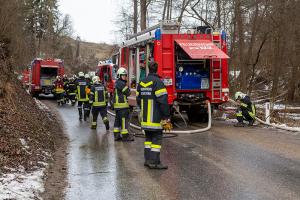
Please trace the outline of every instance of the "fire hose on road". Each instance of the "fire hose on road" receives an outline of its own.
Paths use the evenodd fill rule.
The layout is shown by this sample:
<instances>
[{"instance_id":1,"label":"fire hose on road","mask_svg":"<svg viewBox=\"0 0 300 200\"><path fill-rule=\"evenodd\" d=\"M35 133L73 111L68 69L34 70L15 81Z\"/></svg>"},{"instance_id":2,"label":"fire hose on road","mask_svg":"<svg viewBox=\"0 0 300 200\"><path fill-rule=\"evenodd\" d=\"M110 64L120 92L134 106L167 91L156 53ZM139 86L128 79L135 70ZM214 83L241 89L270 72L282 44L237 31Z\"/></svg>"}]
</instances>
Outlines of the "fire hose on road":
<instances>
[{"instance_id":1,"label":"fire hose on road","mask_svg":"<svg viewBox=\"0 0 300 200\"><path fill-rule=\"evenodd\" d=\"M209 102L207 103L208 115L208 126L204 128L192 130L178 130L164 131L164 133L169 134L192 134L208 131L211 127L212 119L211 106ZM136 129L138 130L142 130L141 127L136 125L132 123L130 123L130 125L131 127ZM108 112L109 114L113 116L115 116L115 114L109 111Z\"/></svg>"}]
</instances>

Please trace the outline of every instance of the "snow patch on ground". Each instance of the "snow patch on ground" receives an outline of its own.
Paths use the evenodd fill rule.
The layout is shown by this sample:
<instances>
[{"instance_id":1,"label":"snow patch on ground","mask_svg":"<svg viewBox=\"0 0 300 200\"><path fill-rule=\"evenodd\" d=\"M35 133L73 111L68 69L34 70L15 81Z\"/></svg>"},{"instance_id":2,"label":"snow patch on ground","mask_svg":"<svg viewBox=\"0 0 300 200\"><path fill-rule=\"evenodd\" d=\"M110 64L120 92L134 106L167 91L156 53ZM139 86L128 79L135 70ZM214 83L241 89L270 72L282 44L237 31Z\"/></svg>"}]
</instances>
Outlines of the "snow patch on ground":
<instances>
[{"instance_id":1,"label":"snow patch on ground","mask_svg":"<svg viewBox=\"0 0 300 200\"><path fill-rule=\"evenodd\" d=\"M29 199L41 199L40 194L45 191L44 190L43 178L45 173L45 168L41 169L39 169L33 172L27 173L22 169L17 172L13 173L5 174L0 177L0 199L14 199L18 200Z\"/></svg>"},{"instance_id":2,"label":"snow patch on ground","mask_svg":"<svg viewBox=\"0 0 300 200\"><path fill-rule=\"evenodd\" d=\"M22 165L17 169L5 168L11 172L5 174L0 174L0 200L11 199L17 200L42 199L40 194L44 192L44 180L46 169L48 164L42 160L37 163L42 167L38 167L33 171L27 173ZM38 108L46 112L46 113L50 113L50 109L43 103L39 99L34 98L35 103L37 104ZM20 143L22 144L23 148L27 153L30 148L25 138L19 138ZM43 150L44 157L51 157L51 154ZM50 116L47 117L51 119Z\"/></svg>"},{"instance_id":3,"label":"snow patch on ground","mask_svg":"<svg viewBox=\"0 0 300 200\"><path fill-rule=\"evenodd\" d=\"M39 100L35 98L34 99L36 103L39 108L39 109L47 111L49 111L49 108L43 103Z\"/></svg>"}]
</instances>

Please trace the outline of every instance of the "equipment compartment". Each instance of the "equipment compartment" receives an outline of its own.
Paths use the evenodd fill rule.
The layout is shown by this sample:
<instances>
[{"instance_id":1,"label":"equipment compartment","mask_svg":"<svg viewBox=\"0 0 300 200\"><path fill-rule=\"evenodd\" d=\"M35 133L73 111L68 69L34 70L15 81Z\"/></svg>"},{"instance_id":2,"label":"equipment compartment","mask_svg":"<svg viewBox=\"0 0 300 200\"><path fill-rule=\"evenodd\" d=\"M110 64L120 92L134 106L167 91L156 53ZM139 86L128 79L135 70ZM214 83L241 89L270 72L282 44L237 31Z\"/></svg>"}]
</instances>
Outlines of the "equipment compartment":
<instances>
[{"instance_id":1,"label":"equipment compartment","mask_svg":"<svg viewBox=\"0 0 300 200\"><path fill-rule=\"evenodd\" d=\"M205 90L209 89L210 76L210 72L209 68L210 64L210 60L204 60L200 61L188 62L183 62L177 63L176 68L176 89L181 90Z\"/></svg>"}]
</instances>

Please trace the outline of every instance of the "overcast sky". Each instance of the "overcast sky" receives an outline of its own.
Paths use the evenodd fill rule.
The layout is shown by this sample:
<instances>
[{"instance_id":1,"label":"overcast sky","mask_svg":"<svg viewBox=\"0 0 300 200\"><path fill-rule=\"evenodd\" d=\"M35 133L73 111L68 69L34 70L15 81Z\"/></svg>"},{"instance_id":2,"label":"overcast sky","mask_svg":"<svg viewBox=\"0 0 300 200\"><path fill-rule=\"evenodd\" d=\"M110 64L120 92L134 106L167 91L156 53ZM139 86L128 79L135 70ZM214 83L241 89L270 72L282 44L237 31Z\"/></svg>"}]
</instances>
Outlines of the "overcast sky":
<instances>
[{"instance_id":1,"label":"overcast sky","mask_svg":"<svg viewBox=\"0 0 300 200\"><path fill-rule=\"evenodd\" d=\"M119 11L119 4L124 2L127 0L59 0L60 10L63 14L70 14L73 24L74 34L75 38L78 34L82 40L100 43L98 42L114 43L116 40L114 32L114 26L113 22Z\"/></svg>"}]
</instances>

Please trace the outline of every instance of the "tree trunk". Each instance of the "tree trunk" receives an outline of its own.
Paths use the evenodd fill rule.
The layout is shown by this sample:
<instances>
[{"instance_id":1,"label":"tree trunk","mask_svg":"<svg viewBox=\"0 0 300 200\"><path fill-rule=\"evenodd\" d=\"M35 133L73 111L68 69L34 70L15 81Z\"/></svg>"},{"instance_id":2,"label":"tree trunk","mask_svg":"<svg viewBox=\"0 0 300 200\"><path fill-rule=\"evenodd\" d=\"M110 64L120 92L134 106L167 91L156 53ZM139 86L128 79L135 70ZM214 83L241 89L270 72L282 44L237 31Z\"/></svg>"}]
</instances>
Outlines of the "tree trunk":
<instances>
[{"instance_id":1,"label":"tree trunk","mask_svg":"<svg viewBox=\"0 0 300 200\"><path fill-rule=\"evenodd\" d=\"M166 19L165 18L168 5L169 0L165 0L163 11L162 20Z\"/></svg>"},{"instance_id":2,"label":"tree trunk","mask_svg":"<svg viewBox=\"0 0 300 200\"><path fill-rule=\"evenodd\" d=\"M141 17L140 18L141 22L140 20L141 31L145 30L147 25L146 26L147 12L147 0L140 0L140 13Z\"/></svg>"},{"instance_id":3,"label":"tree trunk","mask_svg":"<svg viewBox=\"0 0 300 200\"><path fill-rule=\"evenodd\" d=\"M220 30L221 27L221 2L220 1L222 0L216 0L217 8L217 25Z\"/></svg>"},{"instance_id":4,"label":"tree trunk","mask_svg":"<svg viewBox=\"0 0 300 200\"><path fill-rule=\"evenodd\" d=\"M133 33L137 33L138 19L138 4L137 0L133 0L134 6L133 22Z\"/></svg>"},{"instance_id":5,"label":"tree trunk","mask_svg":"<svg viewBox=\"0 0 300 200\"><path fill-rule=\"evenodd\" d=\"M247 84L246 80L247 78L246 69L244 61L244 38L244 31L242 15L241 0L235 0L235 17L237 24L237 28L238 34L237 32L238 38L238 47L239 49L238 56L240 71L240 89L245 92L246 90Z\"/></svg>"}]
</instances>

